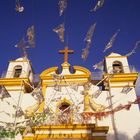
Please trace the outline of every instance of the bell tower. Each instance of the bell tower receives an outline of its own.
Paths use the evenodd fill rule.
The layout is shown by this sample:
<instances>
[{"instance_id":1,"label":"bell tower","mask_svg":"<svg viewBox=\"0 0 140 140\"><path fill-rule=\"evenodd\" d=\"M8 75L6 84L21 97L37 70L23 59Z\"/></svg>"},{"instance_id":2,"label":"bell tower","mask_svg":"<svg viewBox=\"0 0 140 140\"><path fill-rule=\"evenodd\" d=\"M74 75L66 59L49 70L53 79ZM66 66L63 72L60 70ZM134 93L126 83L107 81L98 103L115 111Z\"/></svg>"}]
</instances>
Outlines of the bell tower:
<instances>
[{"instance_id":1,"label":"bell tower","mask_svg":"<svg viewBox=\"0 0 140 140\"><path fill-rule=\"evenodd\" d=\"M19 58L15 60L9 62L9 65L6 73L0 80L4 86L5 86L9 93L10 92L19 92L19 91L23 93L26 93L31 91L32 90L31 86L33 82L33 71L31 63L27 57L23 57Z\"/></svg>"},{"instance_id":2,"label":"bell tower","mask_svg":"<svg viewBox=\"0 0 140 140\"><path fill-rule=\"evenodd\" d=\"M105 58L106 66L106 72L111 74L112 72L112 74L119 73L130 73L130 70L129 65L127 59L127 57L126 56L122 56L119 54L115 53L111 53L110 55Z\"/></svg>"},{"instance_id":3,"label":"bell tower","mask_svg":"<svg viewBox=\"0 0 140 140\"><path fill-rule=\"evenodd\" d=\"M119 106L124 106L124 107L135 101L137 98L135 90L135 84L139 74L132 69L131 68L128 63L127 56L121 56L120 54L114 53L112 53L106 57L105 58L105 68L103 78L104 76L104 89L109 92L106 93L108 93L107 97L109 97L108 103L110 107L111 110ZM139 108L137 104L133 104L128 110L126 109L122 109L111 115L111 121L110 130L112 131L108 132L117 138L115 139L117 139L119 131L121 132L122 131L125 133L129 134L130 137L134 137L133 136L132 134L138 131L139 126L136 124L140 124L139 117L133 119L133 123L132 124L130 120L135 116L140 116L139 113ZM126 118L127 115L127 120ZM131 127L131 131L130 129Z\"/></svg>"}]
</instances>

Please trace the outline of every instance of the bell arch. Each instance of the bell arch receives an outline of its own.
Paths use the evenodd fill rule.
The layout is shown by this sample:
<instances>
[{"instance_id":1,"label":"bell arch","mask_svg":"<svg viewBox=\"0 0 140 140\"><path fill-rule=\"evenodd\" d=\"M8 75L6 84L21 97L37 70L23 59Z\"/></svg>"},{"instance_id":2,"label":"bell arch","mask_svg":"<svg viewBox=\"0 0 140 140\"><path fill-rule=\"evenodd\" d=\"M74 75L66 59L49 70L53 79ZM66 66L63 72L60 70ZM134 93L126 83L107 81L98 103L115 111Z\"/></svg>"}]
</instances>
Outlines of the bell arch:
<instances>
[{"instance_id":1,"label":"bell arch","mask_svg":"<svg viewBox=\"0 0 140 140\"><path fill-rule=\"evenodd\" d=\"M113 73L124 73L123 66L122 62L118 61L114 61L112 64L113 69Z\"/></svg>"}]
</instances>

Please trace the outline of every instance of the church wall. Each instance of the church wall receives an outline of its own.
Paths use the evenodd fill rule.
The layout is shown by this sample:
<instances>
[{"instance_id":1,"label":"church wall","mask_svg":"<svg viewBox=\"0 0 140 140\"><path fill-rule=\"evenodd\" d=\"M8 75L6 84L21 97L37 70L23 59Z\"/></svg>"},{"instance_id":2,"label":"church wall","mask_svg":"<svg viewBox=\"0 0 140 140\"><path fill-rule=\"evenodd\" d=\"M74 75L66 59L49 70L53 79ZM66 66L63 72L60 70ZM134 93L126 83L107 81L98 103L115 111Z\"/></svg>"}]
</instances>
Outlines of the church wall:
<instances>
[{"instance_id":1,"label":"church wall","mask_svg":"<svg viewBox=\"0 0 140 140\"><path fill-rule=\"evenodd\" d=\"M119 111L114 114L114 119L116 130L118 134L118 135L122 140L121 135L123 134L127 135L129 138L133 140L134 135L139 131L140 117L140 112L137 104L132 104L129 110L123 109ZM122 90L122 88L111 88L110 91L113 96L111 99L112 99L113 108L118 107L120 105L126 105L130 102L134 102L136 99L135 89L134 88L126 94L121 92ZM105 118L101 118L103 119L101 121L97 121L97 124L100 126L105 125L109 125L109 130L108 134L114 135L114 128L112 124L111 115ZM111 138L108 138L108 140L112 140L112 136ZM114 138L113 140L115 140Z\"/></svg>"},{"instance_id":2,"label":"church wall","mask_svg":"<svg viewBox=\"0 0 140 140\"><path fill-rule=\"evenodd\" d=\"M78 91L75 91L68 86L65 86L61 87L60 85L61 89L60 90L62 91L57 91L53 88L55 87L47 87L46 92L46 104L57 104L60 100L66 99L70 101L68 102L71 102L71 104L77 105L78 103L83 101L84 97L82 94L83 88L83 86L79 86L78 89ZM54 106L52 105L54 109L54 111L56 110L56 106L54 105Z\"/></svg>"}]
</instances>

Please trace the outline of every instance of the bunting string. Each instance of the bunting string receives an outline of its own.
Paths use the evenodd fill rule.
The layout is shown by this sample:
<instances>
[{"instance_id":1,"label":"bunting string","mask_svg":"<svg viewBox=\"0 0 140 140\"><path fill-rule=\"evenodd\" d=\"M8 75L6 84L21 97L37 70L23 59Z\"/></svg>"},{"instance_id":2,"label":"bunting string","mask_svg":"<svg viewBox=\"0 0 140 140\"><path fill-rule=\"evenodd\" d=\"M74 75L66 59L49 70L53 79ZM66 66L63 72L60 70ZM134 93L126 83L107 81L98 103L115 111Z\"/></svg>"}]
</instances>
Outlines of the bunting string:
<instances>
[{"instance_id":1,"label":"bunting string","mask_svg":"<svg viewBox=\"0 0 140 140\"><path fill-rule=\"evenodd\" d=\"M134 104L140 104L140 97L138 97L135 101L131 102L129 100L128 104L125 105L121 105L121 104L114 108L113 110L109 111L94 112L85 112L81 113L82 117L86 120L90 119L91 117L95 117L96 119L101 120L103 118L105 118L112 114L113 114L124 109L129 110L130 110L130 107Z\"/></svg>"}]
</instances>

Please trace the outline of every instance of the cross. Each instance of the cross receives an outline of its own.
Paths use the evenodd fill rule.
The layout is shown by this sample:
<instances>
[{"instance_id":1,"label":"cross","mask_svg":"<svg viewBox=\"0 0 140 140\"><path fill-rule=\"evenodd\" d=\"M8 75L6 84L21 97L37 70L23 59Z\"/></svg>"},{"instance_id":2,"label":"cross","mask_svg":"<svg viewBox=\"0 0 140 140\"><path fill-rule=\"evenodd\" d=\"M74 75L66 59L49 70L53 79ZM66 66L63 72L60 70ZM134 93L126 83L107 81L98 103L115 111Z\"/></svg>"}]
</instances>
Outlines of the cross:
<instances>
[{"instance_id":1,"label":"cross","mask_svg":"<svg viewBox=\"0 0 140 140\"><path fill-rule=\"evenodd\" d=\"M61 54L64 54L64 62L68 62L68 54L73 54L74 52L74 50L69 50L68 47L64 47L66 48L63 50L59 50L60 55Z\"/></svg>"}]
</instances>

